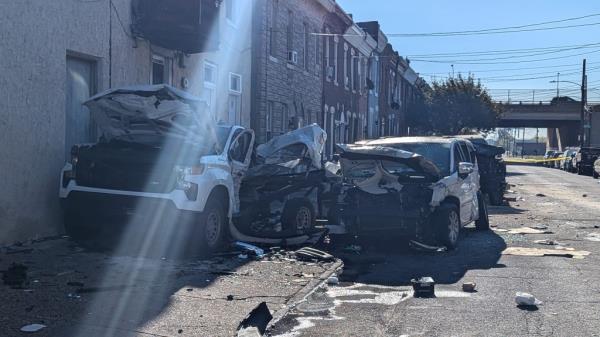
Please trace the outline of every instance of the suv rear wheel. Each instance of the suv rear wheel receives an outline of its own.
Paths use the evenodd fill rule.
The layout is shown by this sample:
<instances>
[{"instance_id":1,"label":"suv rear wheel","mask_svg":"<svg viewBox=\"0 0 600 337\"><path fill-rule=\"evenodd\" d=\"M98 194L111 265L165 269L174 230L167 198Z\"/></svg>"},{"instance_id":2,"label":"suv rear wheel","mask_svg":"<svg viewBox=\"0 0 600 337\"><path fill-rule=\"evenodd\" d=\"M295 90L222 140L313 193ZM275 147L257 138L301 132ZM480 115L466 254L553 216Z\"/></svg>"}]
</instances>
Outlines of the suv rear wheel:
<instances>
[{"instance_id":1,"label":"suv rear wheel","mask_svg":"<svg viewBox=\"0 0 600 337\"><path fill-rule=\"evenodd\" d=\"M457 206L451 203L443 203L434 214L434 224L436 231L436 238L438 243L444 245L449 249L454 249L457 245L461 226L459 214Z\"/></svg>"}]
</instances>

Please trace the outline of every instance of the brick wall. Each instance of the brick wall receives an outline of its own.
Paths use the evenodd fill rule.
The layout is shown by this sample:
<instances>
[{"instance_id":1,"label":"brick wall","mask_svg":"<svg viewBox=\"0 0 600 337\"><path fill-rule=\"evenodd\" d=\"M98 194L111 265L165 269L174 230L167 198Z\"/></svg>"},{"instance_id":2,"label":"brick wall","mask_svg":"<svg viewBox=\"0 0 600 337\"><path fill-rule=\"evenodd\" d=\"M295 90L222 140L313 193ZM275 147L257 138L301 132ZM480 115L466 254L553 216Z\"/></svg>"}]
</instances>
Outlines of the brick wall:
<instances>
[{"instance_id":1,"label":"brick wall","mask_svg":"<svg viewBox=\"0 0 600 337\"><path fill-rule=\"evenodd\" d=\"M254 10L253 35L253 60L252 69L253 77L252 100L252 127L255 131L259 143L265 142L270 137L284 133L296 127L312 123L319 122L318 113L321 109L322 95L322 49L316 50L316 37L310 33L320 32L326 11L317 1L273 0L257 0ZM294 64L288 61L288 49L298 52L298 63ZM304 40L306 36L306 54Z\"/></svg>"}]
</instances>

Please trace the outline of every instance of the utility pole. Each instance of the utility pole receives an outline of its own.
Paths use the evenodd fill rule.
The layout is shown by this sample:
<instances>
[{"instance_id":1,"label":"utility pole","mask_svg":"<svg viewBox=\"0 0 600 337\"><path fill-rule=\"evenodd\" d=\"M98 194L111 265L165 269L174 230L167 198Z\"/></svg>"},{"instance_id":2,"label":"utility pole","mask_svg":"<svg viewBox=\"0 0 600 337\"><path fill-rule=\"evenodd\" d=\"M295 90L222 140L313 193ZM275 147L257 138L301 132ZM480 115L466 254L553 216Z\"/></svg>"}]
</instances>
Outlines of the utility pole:
<instances>
[{"instance_id":1,"label":"utility pole","mask_svg":"<svg viewBox=\"0 0 600 337\"><path fill-rule=\"evenodd\" d=\"M533 90L532 104L535 104L535 90Z\"/></svg>"},{"instance_id":2,"label":"utility pole","mask_svg":"<svg viewBox=\"0 0 600 337\"><path fill-rule=\"evenodd\" d=\"M452 72L452 77L454 80L454 74L455 76L454 71L454 64L451 64Z\"/></svg>"},{"instance_id":3,"label":"utility pole","mask_svg":"<svg viewBox=\"0 0 600 337\"><path fill-rule=\"evenodd\" d=\"M525 135L525 130L527 129L523 128L522 140L521 145L521 158L525 157L524 156L524 151Z\"/></svg>"},{"instance_id":4,"label":"utility pole","mask_svg":"<svg viewBox=\"0 0 600 337\"><path fill-rule=\"evenodd\" d=\"M556 96L558 99L559 95L559 88L560 78L559 80L560 76L560 72L557 72L557 79L556 84L557 82L557 86L556 90L557 90Z\"/></svg>"},{"instance_id":5,"label":"utility pole","mask_svg":"<svg viewBox=\"0 0 600 337\"><path fill-rule=\"evenodd\" d=\"M589 127L586 124L585 114L586 96L587 92L586 69L586 59L583 59L582 77L581 90L581 109L580 113L581 125L581 132L580 147L584 147L588 141L586 135L587 132L586 127Z\"/></svg>"}]
</instances>

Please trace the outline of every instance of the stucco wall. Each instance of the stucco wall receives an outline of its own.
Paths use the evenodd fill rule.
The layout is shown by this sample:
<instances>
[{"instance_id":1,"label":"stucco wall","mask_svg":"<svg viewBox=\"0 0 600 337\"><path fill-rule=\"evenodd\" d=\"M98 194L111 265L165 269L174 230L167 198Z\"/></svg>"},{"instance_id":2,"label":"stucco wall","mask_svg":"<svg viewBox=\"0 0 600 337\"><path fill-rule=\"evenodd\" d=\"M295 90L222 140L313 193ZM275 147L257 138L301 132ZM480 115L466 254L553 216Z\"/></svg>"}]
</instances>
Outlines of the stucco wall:
<instances>
[{"instance_id":1,"label":"stucco wall","mask_svg":"<svg viewBox=\"0 0 600 337\"><path fill-rule=\"evenodd\" d=\"M97 60L97 91L107 89L110 81L113 86L150 83L152 50L172 57L174 52L154 46L143 40L134 40L130 35L130 0L114 0L112 11L108 0L89 1L67 0L0 1L0 88L2 88L0 100L0 245L16 241L61 233L63 229L58 196L59 173L64 164L65 116L66 56L72 54ZM202 95L201 77L197 75L204 57L220 58L216 53L186 57L186 68L180 69L175 61L172 68L173 84L180 87L183 75L189 78L191 93ZM250 56L229 65L243 75L242 120L245 125L250 125ZM109 80L109 38L112 32L112 75ZM240 53L243 48L249 56L249 29L246 30L248 43L233 49ZM229 74L230 68L223 68L223 73Z\"/></svg>"}]
</instances>

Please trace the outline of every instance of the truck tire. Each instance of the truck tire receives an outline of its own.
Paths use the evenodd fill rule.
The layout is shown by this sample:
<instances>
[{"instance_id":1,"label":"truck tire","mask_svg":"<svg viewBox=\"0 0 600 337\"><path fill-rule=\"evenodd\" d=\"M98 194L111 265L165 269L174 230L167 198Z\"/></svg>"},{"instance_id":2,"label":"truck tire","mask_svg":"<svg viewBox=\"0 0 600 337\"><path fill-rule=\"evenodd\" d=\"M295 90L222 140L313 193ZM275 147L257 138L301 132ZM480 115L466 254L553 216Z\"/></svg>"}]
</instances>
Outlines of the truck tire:
<instances>
[{"instance_id":1,"label":"truck tire","mask_svg":"<svg viewBox=\"0 0 600 337\"><path fill-rule=\"evenodd\" d=\"M293 199L288 201L287 201L282 214L282 225L284 230L289 233L297 235L302 235L307 233L314 227L315 219L315 213L312 204L306 200L302 199Z\"/></svg>"},{"instance_id":2,"label":"truck tire","mask_svg":"<svg viewBox=\"0 0 600 337\"><path fill-rule=\"evenodd\" d=\"M482 196L481 192L477 193L478 202L479 214L479 218L475 221L475 225L476 229L480 231L489 230L490 228L489 224L489 220L486 202Z\"/></svg>"},{"instance_id":3,"label":"truck tire","mask_svg":"<svg viewBox=\"0 0 600 337\"><path fill-rule=\"evenodd\" d=\"M222 248L227 226L225 207L221 199L213 197L208 200L204 210L200 216L199 250L202 254L208 254L216 251Z\"/></svg>"},{"instance_id":4,"label":"truck tire","mask_svg":"<svg viewBox=\"0 0 600 337\"><path fill-rule=\"evenodd\" d=\"M594 170L592 175L594 179L598 179L600 175Z\"/></svg>"},{"instance_id":5,"label":"truck tire","mask_svg":"<svg viewBox=\"0 0 600 337\"><path fill-rule=\"evenodd\" d=\"M461 225L458 207L452 203L442 203L435 212L433 218L436 237L436 241L440 244L445 246L450 250L456 248L458 241Z\"/></svg>"}]
</instances>

